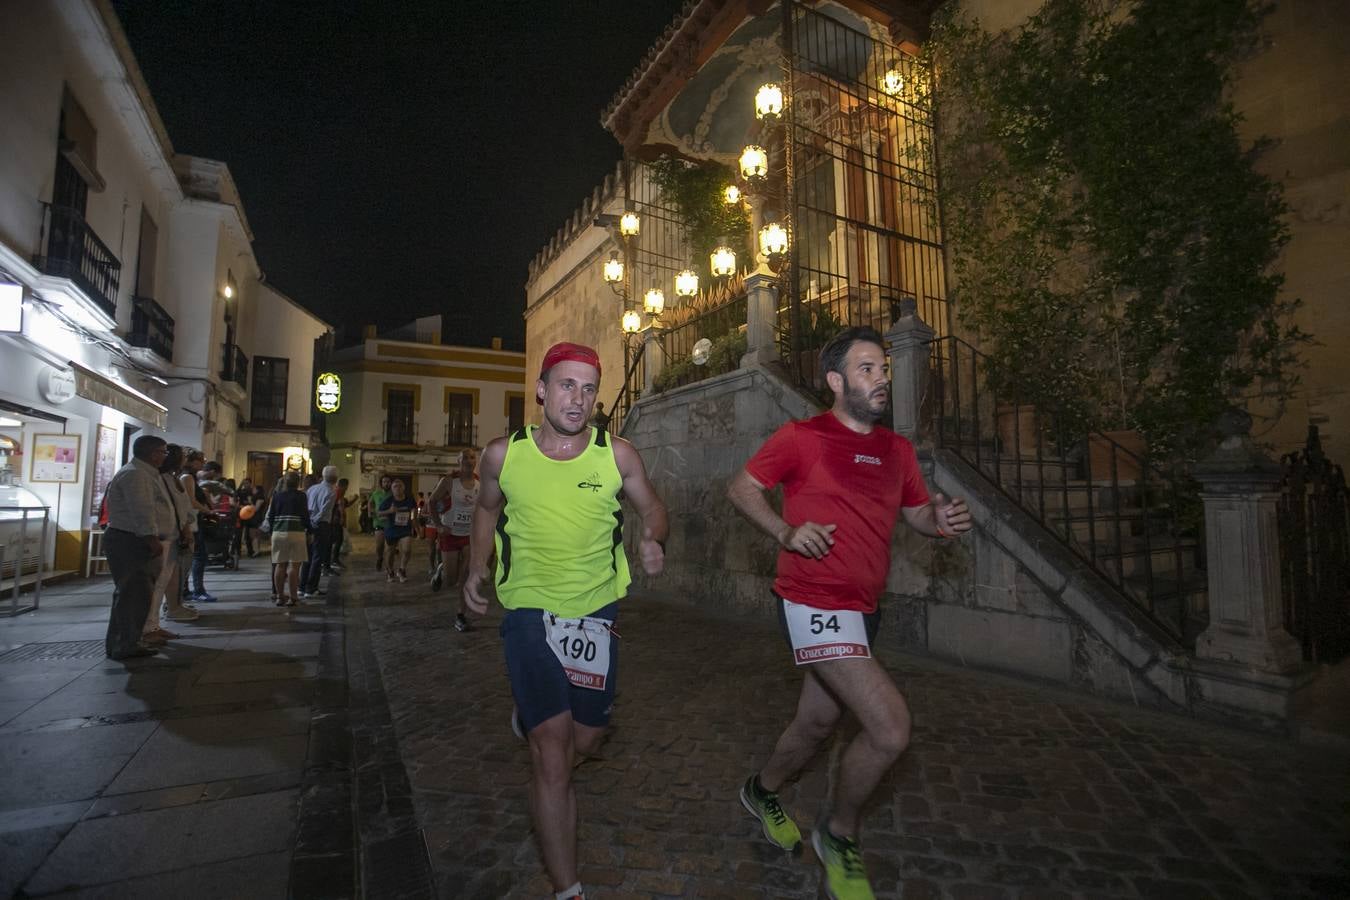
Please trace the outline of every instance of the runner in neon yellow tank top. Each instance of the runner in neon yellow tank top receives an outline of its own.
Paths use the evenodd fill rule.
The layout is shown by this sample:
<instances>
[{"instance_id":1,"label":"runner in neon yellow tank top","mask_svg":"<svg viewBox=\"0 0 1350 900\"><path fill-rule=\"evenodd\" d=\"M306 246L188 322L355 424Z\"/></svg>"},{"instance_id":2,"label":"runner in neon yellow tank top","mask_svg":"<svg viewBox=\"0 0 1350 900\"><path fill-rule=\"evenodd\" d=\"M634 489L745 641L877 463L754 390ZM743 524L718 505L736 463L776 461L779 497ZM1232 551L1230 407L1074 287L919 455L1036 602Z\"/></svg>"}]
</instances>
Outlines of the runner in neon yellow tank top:
<instances>
[{"instance_id":1,"label":"runner in neon yellow tank top","mask_svg":"<svg viewBox=\"0 0 1350 900\"><path fill-rule=\"evenodd\" d=\"M495 544L499 556L495 576L496 595L507 611L501 629L512 690L518 711L512 725L527 733L532 752L531 811L546 869L559 898L582 898L577 866L575 794L569 779L576 756L596 750L608 722L617 668L618 644L613 628L619 599L625 596L631 578L622 542L623 512L618 497L620 491L643 519L639 554L644 571L653 576L663 571L667 512L647 477L640 455L629 443L588 425L600 381L600 363L593 349L574 344L556 344L545 354L535 394L543 409L543 422L491 442L483 452L464 598L471 611L485 613L490 598L488 558Z\"/></svg>"}]
</instances>

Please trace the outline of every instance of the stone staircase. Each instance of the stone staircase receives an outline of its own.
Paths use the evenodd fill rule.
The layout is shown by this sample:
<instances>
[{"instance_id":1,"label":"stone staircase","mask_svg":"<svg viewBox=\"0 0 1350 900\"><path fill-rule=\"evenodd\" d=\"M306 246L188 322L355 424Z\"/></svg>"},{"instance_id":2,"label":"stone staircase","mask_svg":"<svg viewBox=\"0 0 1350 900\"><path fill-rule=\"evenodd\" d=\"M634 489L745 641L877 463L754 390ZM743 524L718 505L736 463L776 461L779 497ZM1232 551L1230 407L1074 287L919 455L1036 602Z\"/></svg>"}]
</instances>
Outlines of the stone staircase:
<instances>
[{"instance_id":1,"label":"stone staircase","mask_svg":"<svg viewBox=\"0 0 1350 900\"><path fill-rule=\"evenodd\" d=\"M1166 496L1169 488L1157 478L1086 478L1084 460L1040 447L1037 454L1012 455L998 438L976 439L967 428L959 441L949 432L941 446L953 451L1078 556L1118 592L1123 603L1153 621L1184 647L1193 647L1195 638L1207 625L1207 577L1203 567L1203 542L1194 529L1189 533L1178 524L1178 512Z\"/></svg>"}]
</instances>

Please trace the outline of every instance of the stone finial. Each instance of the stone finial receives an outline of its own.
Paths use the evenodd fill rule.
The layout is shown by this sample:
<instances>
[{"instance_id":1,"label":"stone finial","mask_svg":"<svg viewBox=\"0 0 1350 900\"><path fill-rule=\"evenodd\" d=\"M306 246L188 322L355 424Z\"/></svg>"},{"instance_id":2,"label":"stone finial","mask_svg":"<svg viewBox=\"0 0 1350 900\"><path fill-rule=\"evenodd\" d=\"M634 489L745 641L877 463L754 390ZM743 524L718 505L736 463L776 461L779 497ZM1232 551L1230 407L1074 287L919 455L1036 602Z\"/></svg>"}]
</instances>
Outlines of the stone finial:
<instances>
[{"instance_id":1,"label":"stone finial","mask_svg":"<svg viewBox=\"0 0 1350 900\"><path fill-rule=\"evenodd\" d=\"M1219 445L1214 452L1197 464L1194 475L1201 481L1212 480L1223 481L1238 476L1254 476L1259 480L1278 479L1281 470L1278 464L1257 447L1250 434L1253 422L1251 415L1246 410L1231 406L1217 417L1214 426L1220 437Z\"/></svg>"}]
</instances>

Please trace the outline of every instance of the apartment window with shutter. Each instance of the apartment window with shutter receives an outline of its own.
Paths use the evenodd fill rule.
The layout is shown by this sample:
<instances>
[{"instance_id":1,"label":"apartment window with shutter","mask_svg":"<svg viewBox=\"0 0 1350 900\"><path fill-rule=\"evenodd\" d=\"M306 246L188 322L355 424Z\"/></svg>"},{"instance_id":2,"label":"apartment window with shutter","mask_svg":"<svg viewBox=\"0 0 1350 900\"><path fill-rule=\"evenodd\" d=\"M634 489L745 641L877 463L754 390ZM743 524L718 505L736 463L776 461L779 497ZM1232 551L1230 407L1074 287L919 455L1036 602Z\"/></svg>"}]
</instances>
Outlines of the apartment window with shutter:
<instances>
[{"instance_id":1,"label":"apartment window with shutter","mask_svg":"<svg viewBox=\"0 0 1350 900\"><path fill-rule=\"evenodd\" d=\"M388 389L386 395L387 413L385 442L390 443L415 443L416 439L414 423L415 401L414 391L401 389Z\"/></svg>"},{"instance_id":2,"label":"apartment window with shutter","mask_svg":"<svg viewBox=\"0 0 1350 900\"><path fill-rule=\"evenodd\" d=\"M289 359L257 356L253 361L253 377L251 397L251 422L257 424L282 424L286 422L289 364Z\"/></svg>"},{"instance_id":3,"label":"apartment window with shutter","mask_svg":"<svg viewBox=\"0 0 1350 900\"><path fill-rule=\"evenodd\" d=\"M447 397L448 421L447 446L457 445L474 446L473 423L473 398L471 394L450 393Z\"/></svg>"}]
</instances>

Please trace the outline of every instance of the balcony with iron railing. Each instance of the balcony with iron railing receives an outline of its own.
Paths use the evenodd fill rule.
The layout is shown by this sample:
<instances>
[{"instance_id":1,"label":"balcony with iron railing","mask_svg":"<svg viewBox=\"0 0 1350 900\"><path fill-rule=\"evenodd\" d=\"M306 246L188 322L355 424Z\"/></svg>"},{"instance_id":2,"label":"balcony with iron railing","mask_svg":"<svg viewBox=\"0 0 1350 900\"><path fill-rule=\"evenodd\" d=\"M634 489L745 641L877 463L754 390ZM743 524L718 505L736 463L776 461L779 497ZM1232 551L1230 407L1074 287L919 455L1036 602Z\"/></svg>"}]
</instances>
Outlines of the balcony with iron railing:
<instances>
[{"instance_id":1,"label":"balcony with iron railing","mask_svg":"<svg viewBox=\"0 0 1350 900\"><path fill-rule=\"evenodd\" d=\"M133 297L133 310L131 322L131 330L127 337L127 342L133 346L149 349L167 362L173 362L174 320L153 298L138 296Z\"/></svg>"},{"instance_id":2,"label":"balcony with iron railing","mask_svg":"<svg viewBox=\"0 0 1350 900\"><path fill-rule=\"evenodd\" d=\"M477 427L471 422L450 421L446 425L444 447L477 447Z\"/></svg>"},{"instance_id":3,"label":"balcony with iron railing","mask_svg":"<svg viewBox=\"0 0 1350 900\"><path fill-rule=\"evenodd\" d=\"M77 210L45 204L40 239L41 253L35 260L36 267L47 274L68 279L77 286L110 318L116 318L116 302L120 278L121 263L112 252L99 238Z\"/></svg>"},{"instance_id":4,"label":"balcony with iron railing","mask_svg":"<svg viewBox=\"0 0 1350 900\"><path fill-rule=\"evenodd\" d=\"M246 390L247 384L249 361L248 357L237 345L228 343L223 345L223 363L220 377L225 381L234 383Z\"/></svg>"},{"instance_id":5,"label":"balcony with iron railing","mask_svg":"<svg viewBox=\"0 0 1350 900\"><path fill-rule=\"evenodd\" d=\"M392 419L385 421L383 435L383 443L390 444L402 444L415 445L418 441L418 423L407 420Z\"/></svg>"}]
</instances>

